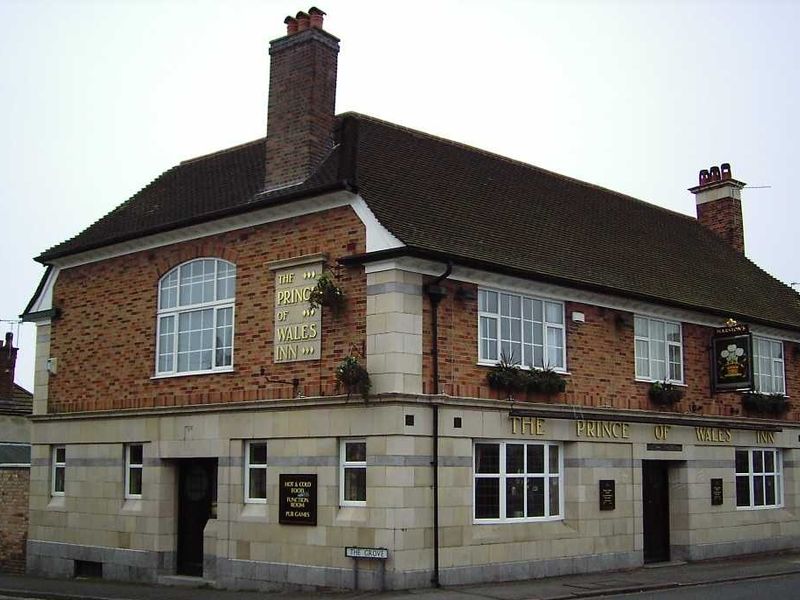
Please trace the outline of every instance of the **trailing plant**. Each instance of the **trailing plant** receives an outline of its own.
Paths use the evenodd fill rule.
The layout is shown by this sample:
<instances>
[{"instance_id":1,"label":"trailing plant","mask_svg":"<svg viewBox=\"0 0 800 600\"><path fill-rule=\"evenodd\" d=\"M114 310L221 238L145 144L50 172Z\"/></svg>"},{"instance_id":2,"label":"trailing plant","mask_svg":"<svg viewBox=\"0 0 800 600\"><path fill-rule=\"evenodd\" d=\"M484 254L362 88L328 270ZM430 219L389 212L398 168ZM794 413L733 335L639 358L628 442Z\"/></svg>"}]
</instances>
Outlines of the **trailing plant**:
<instances>
[{"instance_id":1,"label":"trailing plant","mask_svg":"<svg viewBox=\"0 0 800 600\"><path fill-rule=\"evenodd\" d=\"M344 387L347 391L348 397L355 392L359 393L367 401L371 385L370 377L365 367L361 365L357 357L353 355L349 355L340 363L336 369L336 379L339 385Z\"/></svg>"},{"instance_id":2,"label":"trailing plant","mask_svg":"<svg viewBox=\"0 0 800 600\"><path fill-rule=\"evenodd\" d=\"M744 408L751 412L757 413L779 415L785 412L789 407L789 400L782 394L767 394L755 392L745 392L742 396L742 403Z\"/></svg>"},{"instance_id":3,"label":"trailing plant","mask_svg":"<svg viewBox=\"0 0 800 600\"><path fill-rule=\"evenodd\" d=\"M683 399L684 391L676 385L666 381L661 382L657 381L653 382L649 390L649 397L652 402L659 405L672 405Z\"/></svg>"},{"instance_id":4,"label":"trailing plant","mask_svg":"<svg viewBox=\"0 0 800 600\"><path fill-rule=\"evenodd\" d=\"M494 366L490 370L487 374L487 379L488 383L491 388L500 390L505 392L508 399L511 399L514 393L525 390L527 386L527 373L522 370L517 362L513 360L513 355L508 356L501 352L500 361Z\"/></svg>"},{"instance_id":5,"label":"trailing plant","mask_svg":"<svg viewBox=\"0 0 800 600\"><path fill-rule=\"evenodd\" d=\"M566 381L559 373L548 367L543 369L534 369L527 373L527 391L531 393L539 393L547 395L553 395L564 392L566 388Z\"/></svg>"},{"instance_id":6,"label":"trailing plant","mask_svg":"<svg viewBox=\"0 0 800 600\"><path fill-rule=\"evenodd\" d=\"M336 283L331 273L325 272L318 279L316 284L310 293L308 301L310 308L326 307L332 309L335 314L339 313L343 307L345 302L345 297L343 291Z\"/></svg>"}]
</instances>

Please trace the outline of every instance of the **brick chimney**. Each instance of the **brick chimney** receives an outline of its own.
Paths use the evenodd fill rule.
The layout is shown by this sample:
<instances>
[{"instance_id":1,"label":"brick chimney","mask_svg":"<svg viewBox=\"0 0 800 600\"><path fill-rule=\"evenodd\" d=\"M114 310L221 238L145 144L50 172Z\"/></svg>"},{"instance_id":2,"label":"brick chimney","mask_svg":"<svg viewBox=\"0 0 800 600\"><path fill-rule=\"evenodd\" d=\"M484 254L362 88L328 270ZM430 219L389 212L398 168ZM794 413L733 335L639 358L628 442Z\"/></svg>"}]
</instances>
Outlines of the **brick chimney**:
<instances>
[{"instance_id":1,"label":"brick chimney","mask_svg":"<svg viewBox=\"0 0 800 600\"><path fill-rule=\"evenodd\" d=\"M295 17L286 17L287 35L271 42L269 51L271 55L266 149L266 189L274 189L302 182L311 174L332 147L335 118L335 100L339 39L324 31L322 27L325 13L313 6L308 12L299 12Z\"/></svg>"},{"instance_id":2,"label":"brick chimney","mask_svg":"<svg viewBox=\"0 0 800 600\"><path fill-rule=\"evenodd\" d=\"M14 388L15 366L18 349L13 347L12 343L13 339L13 335L10 331L5 334L5 343L0 345L0 399L7 399L11 397Z\"/></svg>"},{"instance_id":3,"label":"brick chimney","mask_svg":"<svg viewBox=\"0 0 800 600\"><path fill-rule=\"evenodd\" d=\"M746 185L744 182L733 179L730 164L724 163L718 167L714 166L700 171L698 185L688 190L695 194L697 217L698 221L739 252L744 254L744 241L743 222L741 204L741 189Z\"/></svg>"}]
</instances>

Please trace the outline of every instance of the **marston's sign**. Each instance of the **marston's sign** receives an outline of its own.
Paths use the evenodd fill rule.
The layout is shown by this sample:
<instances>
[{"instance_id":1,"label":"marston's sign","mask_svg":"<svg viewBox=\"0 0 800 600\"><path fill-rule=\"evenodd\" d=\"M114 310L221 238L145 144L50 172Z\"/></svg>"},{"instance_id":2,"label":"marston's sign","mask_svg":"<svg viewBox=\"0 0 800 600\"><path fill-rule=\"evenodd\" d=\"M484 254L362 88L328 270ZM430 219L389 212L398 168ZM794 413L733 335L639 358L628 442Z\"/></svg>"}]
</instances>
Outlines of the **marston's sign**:
<instances>
[{"instance_id":1,"label":"marston's sign","mask_svg":"<svg viewBox=\"0 0 800 600\"><path fill-rule=\"evenodd\" d=\"M731 324L725 327L716 329L712 343L713 352L712 365L712 380L714 390L726 390L749 389L753 388L752 353L752 338L747 325Z\"/></svg>"}]
</instances>

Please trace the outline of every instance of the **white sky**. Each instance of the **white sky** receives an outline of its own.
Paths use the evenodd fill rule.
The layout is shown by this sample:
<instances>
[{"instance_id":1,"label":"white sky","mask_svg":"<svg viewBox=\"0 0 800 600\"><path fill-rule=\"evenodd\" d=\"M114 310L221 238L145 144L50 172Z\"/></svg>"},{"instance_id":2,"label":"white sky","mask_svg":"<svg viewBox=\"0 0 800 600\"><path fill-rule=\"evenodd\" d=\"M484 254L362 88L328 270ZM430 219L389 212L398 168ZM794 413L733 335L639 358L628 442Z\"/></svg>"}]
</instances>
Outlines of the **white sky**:
<instances>
[{"instance_id":1,"label":"white sky","mask_svg":"<svg viewBox=\"0 0 800 600\"><path fill-rule=\"evenodd\" d=\"M800 281L796 258L800 211L790 184L798 165L796 145L800 140L799 3L761 0L689 1L434 1L318 0L327 14L324 28L342 39L336 112L357 111L473 145L625 193L686 214L694 214L694 199L685 189L696 184L698 170L730 161L735 177L761 189L743 190L747 256L785 283ZM16 319L31 297L43 270L31 257L74 235L181 160L261 137L265 133L269 41L285 34L284 17L310 7L293 0L0 0L0 278L0 319ZM16 382L33 388L34 325L21 326Z\"/></svg>"}]
</instances>

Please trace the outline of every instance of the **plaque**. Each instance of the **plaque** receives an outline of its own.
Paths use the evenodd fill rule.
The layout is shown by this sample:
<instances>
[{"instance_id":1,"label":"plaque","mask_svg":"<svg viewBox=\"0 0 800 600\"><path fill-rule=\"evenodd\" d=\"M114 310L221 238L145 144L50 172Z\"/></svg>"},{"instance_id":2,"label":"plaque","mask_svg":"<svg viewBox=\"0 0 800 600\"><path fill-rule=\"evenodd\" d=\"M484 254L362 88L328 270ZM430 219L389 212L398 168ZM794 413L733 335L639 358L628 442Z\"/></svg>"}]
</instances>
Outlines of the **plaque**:
<instances>
[{"instance_id":1,"label":"plaque","mask_svg":"<svg viewBox=\"0 0 800 600\"><path fill-rule=\"evenodd\" d=\"M299 258L292 260L274 262L270 268L274 271L275 283L274 337L273 358L275 363L281 363L316 360L320 360L321 344L321 307L311 308L308 303L310 295L323 271L323 263L317 257L312 260Z\"/></svg>"},{"instance_id":2,"label":"plaque","mask_svg":"<svg viewBox=\"0 0 800 600\"><path fill-rule=\"evenodd\" d=\"M682 444L662 443L647 443L646 449L649 451L662 451L681 452L683 448Z\"/></svg>"},{"instance_id":3,"label":"plaque","mask_svg":"<svg viewBox=\"0 0 800 600\"><path fill-rule=\"evenodd\" d=\"M718 506L723 504L723 480L720 478L713 478L710 480L711 494L711 502L712 506Z\"/></svg>"},{"instance_id":4,"label":"plaque","mask_svg":"<svg viewBox=\"0 0 800 600\"><path fill-rule=\"evenodd\" d=\"M315 526L317 522L317 474L279 474L279 520L280 524L309 525Z\"/></svg>"},{"instance_id":5,"label":"plaque","mask_svg":"<svg viewBox=\"0 0 800 600\"><path fill-rule=\"evenodd\" d=\"M615 480L599 480L599 509L602 511L615 510Z\"/></svg>"}]
</instances>

